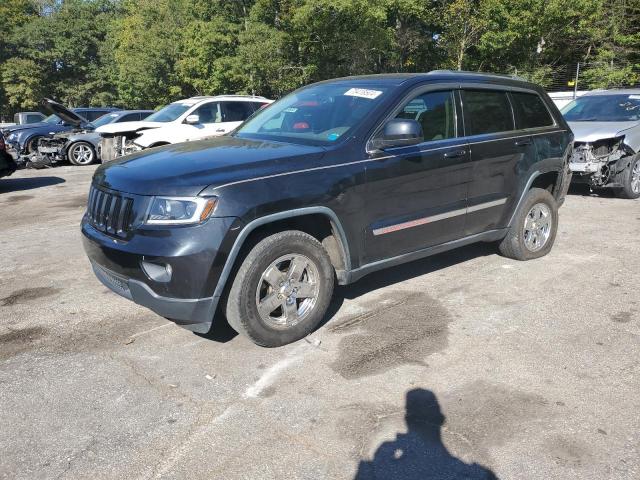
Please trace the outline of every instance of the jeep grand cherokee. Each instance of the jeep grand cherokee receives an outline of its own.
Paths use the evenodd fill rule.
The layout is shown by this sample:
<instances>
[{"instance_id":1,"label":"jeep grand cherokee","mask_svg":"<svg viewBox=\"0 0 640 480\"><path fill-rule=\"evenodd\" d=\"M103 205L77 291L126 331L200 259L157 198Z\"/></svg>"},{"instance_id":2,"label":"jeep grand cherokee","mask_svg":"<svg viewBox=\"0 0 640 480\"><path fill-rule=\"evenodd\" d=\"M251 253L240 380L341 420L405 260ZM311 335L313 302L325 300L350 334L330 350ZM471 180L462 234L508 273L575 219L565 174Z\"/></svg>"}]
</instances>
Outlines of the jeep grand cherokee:
<instances>
[{"instance_id":1,"label":"jeep grand cherokee","mask_svg":"<svg viewBox=\"0 0 640 480\"><path fill-rule=\"evenodd\" d=\"M138 153L101 167L95 172L82 225L85 248L98 278L112 290L194 331L205 332L224 315L232 327L262 346L277 346L298 340L312 331L324 317L336 282L347 285L374 271L475 242L498 242L501 254L524 261L549 253L558 229L558 210L569 183L568 157L573 136L556 107L538 86L511 78L458 72L435 72L345 78L317 83L298 90L261 111L228 135L208 140L172 145Z\"/></svg>"}]
</instances>

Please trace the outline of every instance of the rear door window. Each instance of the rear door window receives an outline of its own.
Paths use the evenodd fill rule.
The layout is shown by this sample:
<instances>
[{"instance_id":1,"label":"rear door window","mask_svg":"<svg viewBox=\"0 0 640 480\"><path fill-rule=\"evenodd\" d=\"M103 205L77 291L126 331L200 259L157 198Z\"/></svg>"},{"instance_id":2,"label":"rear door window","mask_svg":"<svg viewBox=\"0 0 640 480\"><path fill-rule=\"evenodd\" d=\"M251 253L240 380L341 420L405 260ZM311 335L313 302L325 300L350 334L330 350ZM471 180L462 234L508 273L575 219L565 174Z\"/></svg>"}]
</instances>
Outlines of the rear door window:
<instances>
[{"instance_id":1,"label":"rear door window","mask_svg":"<svg viewBox=\"0 0 640 480\"><path fill-rule=\"evenodd\" d=\"M516 123L516 128L523 129L550 126L554 126L554 121L542 99L537 94L517 92L511 92Z\"/></svg>"},{"instance_id":2,"label":"rear door window","mask_svg":"<svg viewBox=\"0 0 640 480\"><path fill-rule=\"evenodd\" d=\"M247 119L254 111L249 102L222 102L222 108L223 122L234 122L243 121Z\"/></svg>"},{"instance_id":3,"label":"rear door window","mask_svg":"<svg viewBox=\"0 0 640 480\"><path fill-rule=\"evenodd\" d=\"M250 102L250 104L252 107L254 111L260 110L261 108L265 107L270 104L269 103L261 102Z\"/></svg>"},{"instance_id":4,"label":"rear door window","mask_svg":"<svg viewBox=\"0 0 640 480\"><path fill-rule=\"evenodd\" d=\"M421 124L423 131L425 141L432 141L452 138L456 136L455 104L452 91L432 91L420 94L408 101L396 116L396 118L415 120Z\"/></svg>"},{"instance_id":5,"label":"rear door window","mask_svg":"<svg viewBox=\"0 0 640 480\"><path fill-rule=\"evenodd\" d=\"M473 135L486 134L510 131L514 130L514 122L510 104L506 92L491 90L463 90L462 95L465 125L466 135Z\"/></svg>"}]
</instances>

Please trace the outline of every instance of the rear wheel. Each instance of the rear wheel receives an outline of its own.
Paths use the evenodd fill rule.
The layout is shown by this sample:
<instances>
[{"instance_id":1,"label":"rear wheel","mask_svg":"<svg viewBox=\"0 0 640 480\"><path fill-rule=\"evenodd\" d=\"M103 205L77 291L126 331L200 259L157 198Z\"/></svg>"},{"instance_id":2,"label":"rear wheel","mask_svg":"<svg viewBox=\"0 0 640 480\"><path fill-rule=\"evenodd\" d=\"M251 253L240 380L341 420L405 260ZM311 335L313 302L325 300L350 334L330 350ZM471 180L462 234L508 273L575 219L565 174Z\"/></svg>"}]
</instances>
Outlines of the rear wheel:
<instances>
[{"instance_id":1,"label":"rear wheel","mask_svg":"<svg viewBox=\"0 0 640 480\"><path fill-rule=\"evenodd\" d=\"M640 156L636 156L625 169L620 176L622 187L614 189L616 194L619 198L632 199L640 198Z\"/></svg>"},{"instance_id":2,"label":"rear wheel","mask_svg":"<svg viewBox=\"0 0 640 480\"><path fill-rule=\"evenodd\" d=\"M81 166L88 165L92 164L95 160L96 156L95 151L92 145L86 142L77 142L70 146L68 150L67 156L70 162L74 165Z\"/></svg>"},{"instance_id":3,"label":"rear wheel","mask_svg":"<svg viewBox=\"0 0 640 480\"><path fill-rule=\"evenodd\" d=\"M558 221L558 208L555 198L546 190L538 188L532 188L526 195L506 236L499 245L500 252L507 257L519 260L528 260L544 256L551 250L556 236Z\"/></svg>"},{"instance_id":4,"label":"rear wheel","mask_svg":"<svg viewBox=\"0 0 640 480\"><path fill-rule=\"evenodd\" d=\"M226 314L229 324L238 332L248 337L255 343L262 346L273 347L284 345L300 339L311 333L323 319L330 302L334 286L334 271L328 255L321 243L308 234L298 231L285 231L270 236L259 242L249 253L242 263L233 281L226 303Z\"/></svg>"}]
</instances>

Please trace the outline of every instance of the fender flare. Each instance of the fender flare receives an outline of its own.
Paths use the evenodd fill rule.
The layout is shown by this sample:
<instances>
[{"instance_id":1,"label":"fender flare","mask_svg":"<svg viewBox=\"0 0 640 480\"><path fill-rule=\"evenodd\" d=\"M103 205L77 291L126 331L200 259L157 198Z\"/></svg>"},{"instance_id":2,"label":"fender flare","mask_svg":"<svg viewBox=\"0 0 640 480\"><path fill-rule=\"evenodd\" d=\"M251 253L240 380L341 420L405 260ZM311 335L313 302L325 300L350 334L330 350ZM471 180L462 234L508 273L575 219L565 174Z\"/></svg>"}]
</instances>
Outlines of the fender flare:
<instances>
[{"instance_id":1,"label":"fender flare","mask_svg":"<svg viewBox=\"0 0 640 480\"><path fill-rule=\"evenodd\" d=\"M338 237L343 257L346 272L351 271L351 260L350 251L346 235L340 221L334 211L327 207L319 206L305 207L271 214L254 219L244 226L236 239L228 256L217 283L213 296L213 311L210 313L213 315L219 299L222 295L234 265L237 259L239 252L250 233L260 226L275 222L280 220L312 214L320 214L328 217L334 230ZM344 272L336 271L340 282L344 276Z\"/></svg>"}]
</instances>

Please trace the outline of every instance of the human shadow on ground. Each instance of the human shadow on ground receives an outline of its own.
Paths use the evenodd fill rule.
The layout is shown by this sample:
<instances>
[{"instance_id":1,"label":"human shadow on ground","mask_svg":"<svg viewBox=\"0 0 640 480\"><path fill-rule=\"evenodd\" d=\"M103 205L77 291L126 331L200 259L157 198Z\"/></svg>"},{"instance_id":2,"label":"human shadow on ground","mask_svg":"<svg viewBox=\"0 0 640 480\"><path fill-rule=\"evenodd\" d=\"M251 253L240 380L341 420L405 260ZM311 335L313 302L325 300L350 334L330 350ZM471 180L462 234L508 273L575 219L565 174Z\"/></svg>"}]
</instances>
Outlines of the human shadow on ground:
<instances>
[{"instance_id":1,"label":"human shadow on ground","mask_svg":"<svg viewBox=\"0 0 640 480\"><path fill-rule=\"evenodd\" d=\"M361 461L354 480L463 480L497 480L496 475L489 469L475 463L468 464L452 455L442 441L441 432L445 419L441 411L439 403L434 393L425 389L413 389L407 393L405 417L407 433L398 433L393 441L385 442L378 447L372 459Z\"/></svg>"}]
</instances>

